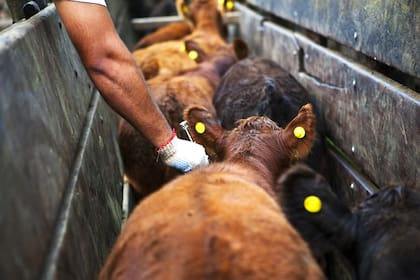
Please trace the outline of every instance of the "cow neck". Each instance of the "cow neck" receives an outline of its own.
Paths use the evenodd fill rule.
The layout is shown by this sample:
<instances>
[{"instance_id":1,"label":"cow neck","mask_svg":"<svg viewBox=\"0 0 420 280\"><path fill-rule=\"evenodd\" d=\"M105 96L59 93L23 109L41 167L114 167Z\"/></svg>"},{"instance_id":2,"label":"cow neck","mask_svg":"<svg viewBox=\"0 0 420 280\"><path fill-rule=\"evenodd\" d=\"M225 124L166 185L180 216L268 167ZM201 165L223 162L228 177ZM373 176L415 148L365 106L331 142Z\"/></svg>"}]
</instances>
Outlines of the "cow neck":
<instances>
[{"instance_id":1,"label":"cow neck","mask_svg":"<svg viewBox=\"0 0 420 280\"><path fill-rule=\"evenodd\" d=\"M241 178L251 182L262 188L264 190L271 196L275 199L275 194L273 190L273 186L275 182L276 176L268 167L260 162L252 162L246 159L241 160L232 160L227 162L233 166L236 166L236 172Z\"/></svg>"},{"instance_id":2,"label":"cow neck","mask_svg":"<svg viewBox=\"0 0 420 280\"><path fill-rule=\"evenodd\" d=\"M260 146L256 151L245 150L241 152L236 151L235 155L224 155L224 162L232 163L241 166L248 171L249 179L266 190L269 194L274 196L273 188L276 181L281 174L290 166L291 162L285 143L280 138L279 141L275 144L280 146L276 149L272 146L267 146L265 149Z\"/></svg>"},{"instance_id":3,"label":"cow neck","mask_svg":"<svg viewBox=\"0 0 420 280\"><path fill-rule=\"evenodd\" d=\"M210 12L207 10L200 10L202 11L198 12L197 17L199 20L196 21L195 28L193 29L198 30L205 31L214 34L220 34L220 29L219 25L220 21L219 15L217 11Z\"/></svg>"}]
</instances>

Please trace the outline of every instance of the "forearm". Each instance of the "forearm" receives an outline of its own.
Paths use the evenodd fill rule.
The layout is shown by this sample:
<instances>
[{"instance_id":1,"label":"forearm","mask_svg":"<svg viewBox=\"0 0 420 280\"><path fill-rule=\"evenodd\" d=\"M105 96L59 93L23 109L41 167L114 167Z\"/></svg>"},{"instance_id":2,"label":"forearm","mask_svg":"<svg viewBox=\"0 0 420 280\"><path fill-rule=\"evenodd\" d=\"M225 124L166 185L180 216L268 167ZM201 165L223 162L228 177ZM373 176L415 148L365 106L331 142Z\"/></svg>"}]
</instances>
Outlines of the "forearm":
<instances>
[{"instance_id":1,"label":"forearm","mask_svg":"<svg viewBox=\"0 0 420 280\"><path fill-rule=\"evenodd\" d=\"M90 65L86 67L89 75L108 104L118 113L129 122L153 143L157 147L169 139L171 133L171 129L166 120L148 92L147 87L140 71L133 60L131 57L117 59L113 58L105 58L101 60L100 64L94 66Z\"/></svg>"},{"instance_id":2,"label":"forearm","mask_svg":"<svg viewBox=\"0 0 420 280\"><path fill-rule=\"evenodd\" d=\"M156 148L166 141L171 135L171 130L166 120L150 96L142 75L130 53L117 34L107 11L104 7L92 4L84 4L68 1L55 1L57 9L66 27L72 41L78 51L79 55L96 87L110 106L114 110L128 121L148 139Z\"/></svg>"}]
</instances>

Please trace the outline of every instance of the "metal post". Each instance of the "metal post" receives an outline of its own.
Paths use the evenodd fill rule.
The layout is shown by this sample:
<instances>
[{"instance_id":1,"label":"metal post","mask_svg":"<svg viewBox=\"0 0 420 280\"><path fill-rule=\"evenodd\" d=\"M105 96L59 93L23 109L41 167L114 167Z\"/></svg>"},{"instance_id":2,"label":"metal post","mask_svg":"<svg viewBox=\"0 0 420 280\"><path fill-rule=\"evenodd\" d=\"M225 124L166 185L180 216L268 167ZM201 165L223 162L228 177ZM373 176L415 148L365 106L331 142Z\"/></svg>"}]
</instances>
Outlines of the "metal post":
<instances>
[{"instance_id":1,"label":"metal post","mask_svg":"<svg viewBox=\"0 0 420 280\"><path fill-rule=\"evenodd\" d=\"M160 27L172 23L177 22L181 22L185 19L179 16L166 16L164 17L159 17L139 18L135 18L131 20L132 25L134 30L139 31ZM229 12L223 16L223 24L239 24L240 12Z\"/></svg>"},{"instance_id":2,"label":"metal post","mask_svg":"<svg viewBox=\"0 0 420 280\"><path fill-rule=\"evenodd\" d=\"M32 0L34 1L26 0L6 0L13 22L16 22L22 19L27 18L35 14L39 11L46 7L48 1L44 0Z\"/></svg>"}]
</instances>

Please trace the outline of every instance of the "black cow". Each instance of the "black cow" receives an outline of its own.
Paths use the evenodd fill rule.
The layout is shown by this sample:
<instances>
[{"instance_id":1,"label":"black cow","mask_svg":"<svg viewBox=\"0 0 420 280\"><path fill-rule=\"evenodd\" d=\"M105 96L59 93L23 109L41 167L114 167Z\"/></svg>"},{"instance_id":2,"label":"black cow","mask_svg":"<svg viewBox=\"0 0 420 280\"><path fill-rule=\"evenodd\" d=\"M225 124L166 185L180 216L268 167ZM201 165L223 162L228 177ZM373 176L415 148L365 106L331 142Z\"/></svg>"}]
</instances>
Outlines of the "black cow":
<instances>
[{"instance_id":1,"label":"black cow","mask_svg":"<svg viewBox=\"0 0 420 280\"><path fill-rule=\"evenodd\" d=\"M313 149L306 162L317 171L329 178L325 153L325 149L323 121L308 93L298 82L292 75L272 60L264 58L255 57L242 60L234 64L224 76L217 90L213 100L217 113L222 125L226 129L232 129L237 121L252 116L266 116L273 120L282 128L290 122L304 104L312 103L317 121L317 137Z\"/></svg>"},{"instance_id":2,"label":"black cow","mask_svg":"<svg viewBox=\"0 0 420 280\"><path fill-rule=\"evenodd\" d=\"M420 279L420 192L416 189L405 187L396 187L383 189L371 195L354 209L350 210L335 194L325 179L307 166L297 165L292 167L279 179L276 189L280 203L290 221L298 230L311 247L314 253L318 257L333 248L337 249L347 257L354 267L356 279L365 280L409 280ZM305 199L310 196L317 196L323 205L313 205L309 212L304 206Z\"/></svg>"}]
</instances>

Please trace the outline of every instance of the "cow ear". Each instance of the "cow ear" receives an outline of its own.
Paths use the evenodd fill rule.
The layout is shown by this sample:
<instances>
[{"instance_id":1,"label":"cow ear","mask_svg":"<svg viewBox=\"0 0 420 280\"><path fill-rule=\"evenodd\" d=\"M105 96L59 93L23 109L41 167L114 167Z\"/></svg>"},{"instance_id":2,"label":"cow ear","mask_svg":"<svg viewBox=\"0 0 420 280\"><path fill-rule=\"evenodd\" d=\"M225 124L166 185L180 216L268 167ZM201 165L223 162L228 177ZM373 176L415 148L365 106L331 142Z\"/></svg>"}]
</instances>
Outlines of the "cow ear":
<instances>
[{"instance_id":1,"label":"cow ear","mask_svg":"<svg viewBox=\"0 0 420 280\"><path fill-rule=\"evenodd\" d=\"M288 149L289 153L289 157L293 160L303 159L308 155L313 145L315 138L316 133L315 130L315 117L312 108L312 104L307 104L302 106L297 115L286 127L282 132L281 136L284 143Z\"/></svg>"},{"instance_id":2,"label":"cow ear","mask_svg":"<svg viewBox=\"0 0 420 280\"><path fill-rule=\"evenodd\" d=\"M275 187L275 192L280 205L291 223L309 244L316 257L322 256L333 248L343 251L343 252L351 248L355 235L356 223L352 213L338 197L334 193L325 178L318 174L307 166L302 164L296 164L287 170L278 180Z\"/></svg>"},{"instance_id":3,"label":"cow ear","mask_svg":"<svg viewBox=\"0 0 420 280\"><path fill-rule=\"evenodd\" d=\"M234 51L238 60L244 59L244 58L248 57L249 53L249 49L247 44L244 40L237 38L233 41L233 45Z\"/></svg>"},{"instance_id":4,"label":"cow ear","mask_svg":"<svg viewBox=\"0 0 420 280\"><path fill-rule=\"evenodd\" d=\"M190 19L191 16L190 11L188 5L188 4L183 1L181 2L183 3L178 3L181 1L176 1L178 2L177 4L178 14L180 14L186 19Z\"/></svg>"},{"instance_id":5,"label":"cow ear","mask_svg":"<svg viewBox=\"0 0 420 280\"><path fill-rule=\"evenodd\" d=\"M198 63L200 63L204 61L207 57L207 55L205 52L196 41L192 40L187 40L183 43L185 44L185 49L189 57Z\"/></svg>"},{"instance_id":6,"label":"cow ear","mask_svg":"<svg viewBox=\"0 0 420 280\"><path fill-rule=\"evenodd\" d=\"M206 152L212 160L217 160L221 157L218 154L219 147L218 146L223 135L225 131L219 123L216 117L205 108L200 106L191 106L186 108L184 112L184 120L186 120L188 125L189 131L194 141L204 146Z\"/></svg>"}]
</instances>

